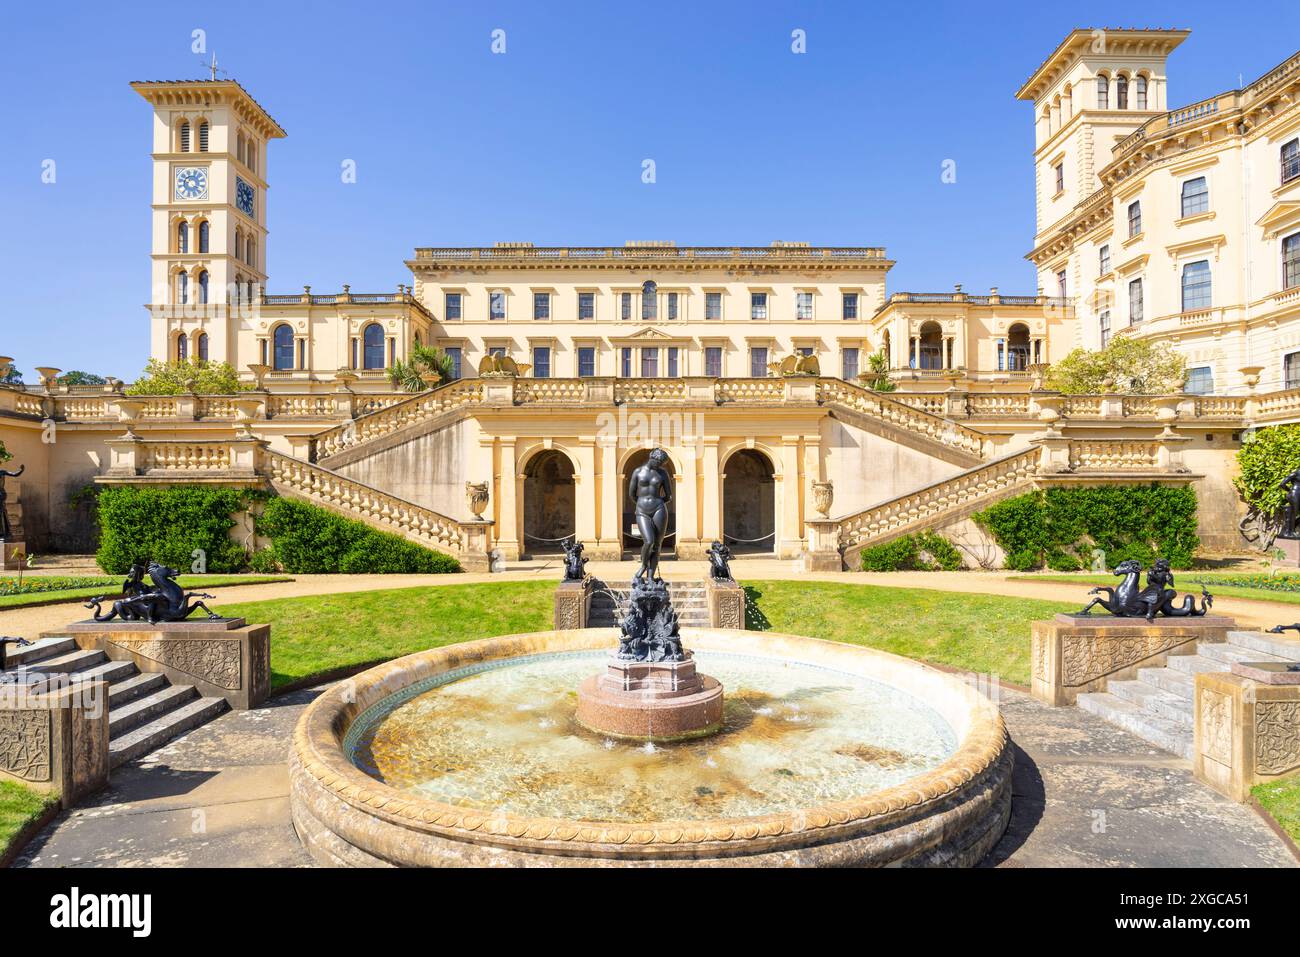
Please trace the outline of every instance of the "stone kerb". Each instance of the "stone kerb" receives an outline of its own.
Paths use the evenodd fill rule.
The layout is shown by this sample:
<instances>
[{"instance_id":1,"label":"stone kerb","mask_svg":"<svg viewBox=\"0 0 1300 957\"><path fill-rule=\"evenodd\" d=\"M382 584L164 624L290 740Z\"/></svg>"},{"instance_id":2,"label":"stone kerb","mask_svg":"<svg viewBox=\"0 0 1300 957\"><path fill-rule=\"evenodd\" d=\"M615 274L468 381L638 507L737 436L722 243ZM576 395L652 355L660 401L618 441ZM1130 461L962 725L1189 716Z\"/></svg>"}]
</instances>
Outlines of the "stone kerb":
<instances>
[{"instance_id":1,"label":"stone kerb","mask_svg":"<svg viewBox=\"0 0 1300 957\"><path fill-rule=\"evenodd\" d=\"M1053 620L1032 622L1032 690L1035 697L1053 706L1072 705L1079 694L1105 690L1108 681L1134 678L1139 667L1160 666L1171 655L1195 654L1197 641L1223 642L1235 624L1233 619L1217 616L1175 618L1159 617L1149 624L1144 618L1059 614Z\"/></svg>"},{"instance_id":2,"label":"stone kerb","mask_svg":"<svg viewBox=\"0 0 1300 957\"><path fill-rule=\"evenodd\" d=\"M1195 676L1193 769L1196 777L1226 796L1238 801L1247 801L1253 786L1271 781L1300 769L1300 686L1292 684L1270 684L1232 673L1206 672Z\"/></svg>"},{"instance_id":3,"label":"stone kerb","mask_svg":"<svg viewBox=\"0 0 1300 957\"><path fill-rule=\"evenodd\" d=\"M0 684L0 780L12 780L57 797L67 806L107 784L109 775L109 709L108 684L102 680L67 681L66 676L47 676L28 682Z\"/></svg>"},{"instance_id":4,"label":"stone kerb","mask_svg":"<svg viewBox=\"0 0 1300 957\"><path fill-rule=\"evenodd\" d=\"M151 625L145 622L78 622L44 634L41 638L72 637L82 650L101 651L113 661L130 661L142 672L164 674L173 684L194 686L204 697L223 697L233 709L245 710L261 706L270 694L270 625L248 625L243 618L212 620L197 619Z\"/></svg>"}]
</instances>

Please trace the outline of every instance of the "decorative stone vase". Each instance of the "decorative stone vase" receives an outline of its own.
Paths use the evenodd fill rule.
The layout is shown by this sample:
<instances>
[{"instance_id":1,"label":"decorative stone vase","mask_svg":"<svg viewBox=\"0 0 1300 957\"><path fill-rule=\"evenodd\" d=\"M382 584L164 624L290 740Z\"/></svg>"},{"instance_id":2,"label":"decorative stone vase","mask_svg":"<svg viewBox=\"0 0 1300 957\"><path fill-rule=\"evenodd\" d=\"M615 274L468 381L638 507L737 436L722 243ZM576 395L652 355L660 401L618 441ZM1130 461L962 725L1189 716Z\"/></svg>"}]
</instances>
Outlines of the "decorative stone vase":
<instances>
[{"instance_id":1,"label":"decorative stone vase","mask_svg":"<svg viewBox=\"0 0 1300 957\"><path fill-rule=\"evenodd\" d=\"M834 493L832 480L814 481L812 485L815 509L824 517L828 517L833 501Z\"/></svg>"},{"instance_id":2,"label":"decorative stone vase","mask_svg":"<svg viewBox=\"0 0 1300 957\"><path fill-rule=\"evenodd\" d=\"M487 481L477 483L466 482L467 505L477 521L481 520L489 500L489 491Z\"/></svg>"},{"instance_id":3,"label":"decorative stone vase","mask_svg":"<svg viewBox=\"0 0 1300 957\"><path fill-rule=\"evenodd\" d=\"M231 401L234 407L236 420L242 427L242 437L247 438L253 437L251 425L253 421L261 416L263 411L263 399L256 398L237 397Z\"/></svg>"},{"instance_id":4,"label":"decorative stone vase","mask_svg":"<svg viewBox=\"0 0 1300 957\"><path fill-rule=\"evenodd\" d=\"M341 392L350 392L352 384L356 382L358 377L355 373L348 369L339 369L333 377L338 384L336 389Z\"/></svg>"},{"instance_id":5,"label":"decorative stone vase","mask_svg":"<svg viewBox=\"0 0 1300 957\"><path fill-rule=\"evenodd\" d=\"M254 377L256 390L262 391L265 377L271 370L271 366L264 364L251 364L247 367Z\"/></svg>"},{"instance_id":6,"label":"decorative stone vase","mask_svg":"<svg viewBox=\"0 0 1300 957\"><path fill-rule=\"evenodd\" d=\"M419 375L427 390L432 390L436 388L441 381L442 377L437 371L427 371Z\"/></svg>"},{"instance_id":7,"label":"decorative stone vase","mask_svg":"<svg viewBox=\"0 0 1300 957\"><path fill-rule=\"evenodd\" d=\"M139 419L145 403L145 399L134 397L124 396L116 400L118 420L126 426L126 438L137 438L134 428Z\"/></svg>"},{"instance_id":8,"label":"decorative stone vase","mask_svg":"<svg viewBox=\"0 0 1300 957\"><path fill-rule=\"evenodd\" d=\"M40 376L42 385L48 392L52 392L57 386L57 378L62 370L51 367L37 367L37 371Z\"/></svg>"},{"instance_id":9,"label":"decorative stone vase","mask_svg":"<svg viewBox=\"0 0 1300 957\"><path fill-rule=\"evenodd\" d=\"M1059 393L1051 392L1034 392L1032 396L1033 402L1037 407L1037 417L1045 426L1048 431L1055 433L1058 429L1058 423L1062 416L1062 410L1064 402L1064 396Z\"/></svg>"},{"instance_id":10,"label":"decorative stone vase","mask_svg":"<svg viewBox=\"0 0 1300 957\"><path fill-rule=\"evenodd\" d=\"M4 356L0 356L0 378L6 377L12 367L13 361L12 357Z\"/></svg>"},{"instance_id":11,"label":"decorative stone vase","mask_svg":"<svg viewBox=\"0 0 1300 957\"><path fill-rule=\"evenodd\" d=\"M1247 388L1252 391L1257 387L1260 381L1261 375L1264 370L1264 366L1249 366L1238 369ZM3 368L0 368L0 375L3 375ZM0 359L0 367L3 363L3 359Z\"/></svg>"}]
</instances>

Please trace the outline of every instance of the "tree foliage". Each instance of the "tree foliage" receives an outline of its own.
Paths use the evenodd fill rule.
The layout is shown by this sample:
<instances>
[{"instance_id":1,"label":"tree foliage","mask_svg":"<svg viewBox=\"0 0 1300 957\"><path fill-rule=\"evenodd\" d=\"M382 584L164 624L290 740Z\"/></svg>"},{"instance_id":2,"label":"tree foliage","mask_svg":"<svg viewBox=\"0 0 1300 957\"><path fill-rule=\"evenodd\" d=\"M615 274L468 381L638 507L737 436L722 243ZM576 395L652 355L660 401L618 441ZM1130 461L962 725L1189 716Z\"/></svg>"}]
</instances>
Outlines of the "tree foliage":
<instances>
[{"instance_id":1,"label":"tree foliage","mask_svg":"<svg viewBox=\"0 0 1300 957\"><path fill-rule=\"evenodd\" d=\"M867 388L877 392L891 392L896 391L897 385L889 378L889 362L888 357L883 349L868 355L867 372L861 377Z\"/></svg>"},{"instance_id":2,"label":"tree foliage","mask_svg":"<svg viewBox=\"0 0 1300 957\"><path fill-rule=\"evenodd\" d=\"M6 462L12 459L12 453L8 452L2 440L0 442L0 463Z\"/></svg>"},{"instance_id":3,"label":"tree foliage","mask_svg":"<svg viewBox=\"0 0 1300 957\"><path fill-rule=\"evenodd\" d=\"M1300 465L1300 425L1285 425L1257 430L1247 434L1237 454L1239 473L1233 483L1248 505L1248 513L1242 525L1244 534L1262 548L1268 549L1281 528L1282 512L1285 502L1285 495L1281 487L1282 480Z\"/></svg>"},{"instance_id":4,"label":"tree foliage","mask_svg":"<svg viewBox=\"0 0 1300 957\"><path fill-rule=\"evenodd\" d=\"M435 373L439 378L439 382L449 382L454 374L454 364L450 355L438 348L419 344L414 344L411 349L409 359L405 360L398 359L387 371L387 377L393 385L407 392L421 392L431 387L423 378L426 373Z\"/></svg>"},{"instance_id":5,"label":"tree foliage","mask_svg":"<svg viewBox=\"0 0 1300 957\"><path fill-rule=\"evenodd\" d=\"M107 383L106 377L95 374L77 370L73 370L62 374L57 377L57 382L62 385L69 386L101 386Z\"/></svg>"},{"instance_id":6,"label":"tree foliage","mask_svg":"<svg viewBox=\"0 0 1300 957\"><path fill-rule=\"evenodd\" d=\"M1167 343L1136 339L1116 334L1102 350L1075 349L1048 369L1046 384L1048 388L1067 394L1093 394L1111 392L1151 395L1172 394L1182 391L1186 377L1186 360Z\"/></svg>"},{"instance_id":7,"label":"tree foliage","mask_svg":"<svg viewBox=\"0 0 1300 957\"><path fill-rule=\"evenodd\" d=\"M239 490L196 486L138 487L133 486L115 486L102 489L98 496L97 509L101 532L97 560L104 572L122 575L136 562L150 559L188 573L200 552L207 572L236 572L246 565L246 550L228 535L235 524L233 516L245 508L244 499Z\"/></svg>"},{"instance_id":8,"label":"tree foliage","mask_svg":"<svg viewBox=\"0 0 1300 957\"><path fill-rule=\"evenodd\" d=\"M861 566L864 571L905 571L909 570L932 571L942 570L949 571L961 569L964 564L961 554L955 546L936 532L927 530L914 534L904 535L889 541L863 549L861 553Z\"/></svg>"},{"instance_id":9,"label":"tree foliage","mask_svg":"<svg viewBox=\"0 0 1300 957\"><path fill-rule=\"evenodd\" d=\"M192 394L215 395L229 395L248 390L252 387L240 381L237 372L229 363L198 360L180 360L164 361L151 358L143 373L125 392L129 395L179 395Z\"/></svg>"}]
</instances>

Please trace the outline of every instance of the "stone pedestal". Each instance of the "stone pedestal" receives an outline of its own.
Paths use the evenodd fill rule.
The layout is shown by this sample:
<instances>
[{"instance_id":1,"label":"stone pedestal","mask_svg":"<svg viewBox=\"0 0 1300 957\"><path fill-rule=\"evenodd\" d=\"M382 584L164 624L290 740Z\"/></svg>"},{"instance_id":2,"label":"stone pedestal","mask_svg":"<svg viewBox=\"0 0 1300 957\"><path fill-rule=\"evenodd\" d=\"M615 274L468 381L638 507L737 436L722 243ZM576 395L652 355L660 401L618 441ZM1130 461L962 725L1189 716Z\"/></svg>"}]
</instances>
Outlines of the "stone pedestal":
<instances>
[{"instance_id":1,"label":"stone pedestal","mask_svg":"<svg viewBox=\"0 0 1300 957\"><path fill-rule=\"evenodd\" d=\"M584 680L578 690L577 721L590 730L616 738L665 742L695 738L713 733L721 728L723 713L723 687L711 676L697 674L693 656L687 651L685 660L676 662L624 661L612 656L603 671Z\"/></svg>"},{"instance_id":2,"label":"stone pedestal","mask_svg":"<svg viewBox=\"0 0 1300 957\"><path fill-rule=\"evenodd\" d=\"M243 618L210 620L200 618L153 625L143 622L78 622L44 634L40 637L73 637L81 649L102 651L113 661L131 660L141 672L164 674L173 684L192 685L205 697L223 697L233 709L242 710L260 707L270 695L270 625L248 625Z\"/></svg>"},{"instance_id":3,"label":"stone pedestal","mask_svg":"<svg viewBox=\"0 0 1300 957\"><path fill-rule=\"evenodd\" d=\"M563 581L556 589L554 601L554 629L559 630L581 629L588 627L591 602L594 589L594 578L587 576L581 581Z\"/></svg>"},{"instance_id":4,"label":"stone pedestal","mask_svg":"<svg viewBox=\"0 0 1300 957\"><path fill-rule=\"evenodd\" d=\"M1032 622L1032 688L1034 696L1052 705L1073 705L1078 694L1104 690L1108 679L1133 679L1139 667L1162 665L1168 655L1195 654L1197 641L1224 642L1229 630L1236 627L1233 619L1221 616L1169 618L1159 617L1149 624L1144 618L1124 618L1111 616L1059 614L1053 620Z\"/></svg>"},{"instance_id":5,"label":"stone pedestal","mask_svg":"<svg viewBox=\"0 0 1300 957\"><path fill-rule=\"evenodd\" d=\"M803 556L803 570L808 571L842 571L846 565L839 549L839 520L813 519L806 522L809 532L809 545Z\"/></svg>"},{"instance_id":6,"label":"stone pedestal","mask_svg":"<svg viewBox=\"0 0 1300 957\"><path fill-rule=\"evenodd\" d=\"M1193 763L1195 777L1236 801L1247 801L1251 787L1300 770L1300 686L1258 682L1236 673L1201 673L1196 675L1193 704L1195 721Z\"/></svg>"},{"instance_id":7,"label":"stone pedestal","mask_svg":"<svg viewBox=\"0 0 1300 957\"><path fill-rule=\"evenodd\" d=\"M744 629L746 625L744 590L732 579L715 579L711 577L705 580L705 589L708 603L710 628Z\"/></svg>"},{"instance_id":8,"label":"stone pedestal","mask_svg":"<svg viewBox=\"0 0 1300 957\"><path fill-rule=\"evenodd\" d=\"M57 795L66 807L106 784L109 776L109 718L108 683L102 680L70 682L66 676L36 676L19 674L20 682L0 684L0 780L14 780L35 789Z\"/></svg>"},{"instance_id":9,"label":"stone pedestal","mask_svg":"<svg viewBox=\"0 0 1300 957\"><path fill-rule=\"evenodd\" d=\"M1293 566L1300 566L1300 539L1284 538L1274 538L1274 547L1282 552L1284 557L1283 563Z\"/></svg>"},{"instance_id":10,"label":"stone pedestal","mask_svg":"<svg viewBox=\"0 0 1300 957\"><path fill-rule=\"evenodd\" d=\"M0 571L17 571L24 567L28 555L24 541L11 539L9 540L0 540Z\"/></svg>"}]
</instances>

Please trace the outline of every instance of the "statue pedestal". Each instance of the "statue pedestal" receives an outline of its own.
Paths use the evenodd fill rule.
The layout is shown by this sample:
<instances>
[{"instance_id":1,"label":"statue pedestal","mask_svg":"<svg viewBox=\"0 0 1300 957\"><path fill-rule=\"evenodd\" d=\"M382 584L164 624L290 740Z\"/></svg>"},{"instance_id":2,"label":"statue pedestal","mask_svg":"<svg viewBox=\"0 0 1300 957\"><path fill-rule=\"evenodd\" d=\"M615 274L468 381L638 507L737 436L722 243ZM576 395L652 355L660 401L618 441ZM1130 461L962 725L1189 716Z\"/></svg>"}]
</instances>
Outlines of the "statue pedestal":
<instances>
[{"instance_id":1,"label":"statue pedestal","mask_svg":"<svg viewBox=\"0 0 1300 957\"><path fill-rule=\"evenodd\" d=\"M622 660L612 656L603 671L584 680L578 690L577 721L589 730L616 738L662 742L682 740L712 734L721 728L723 712L723 687L715 678L697 673L693 656L687 651L685 660L656 662Z\"/></svg>"},{"instance_id":2,"label":"statue pedestal","mask_svg":"<svg viewBox=\"0 0 1300 957\"><path fill-rule=\"evenodd\" d=\"M1279 538L1274 539L1274 547L1282 552L1284 557L1283 562L1292 566L1300 566L1300 539L1294 538Z\"/></svg>"},{"instance_id":3,"label":"statue pedestal","mask_svg":"<svg viewBox=\"0 0 1300 957\"><path fill-rule=\"evenodd\" d=\"M705 588L708 602L710 627L742 630L746 628L745 602L745 592L733 579L718 579L710 577L706 581Z\"/></svg>"},{"instance_id":4,"label":"statue pedestal","mask_svg":"<svg viewBox=\"0 0 1300 957\"><path fill-rule=\"evenodd\" d=\"M25 567L25 563L28 556L24 542L20 540L0 540L0 571L17 571Z\"/></svg>"},{"instance_id":5,"label":"statue pedestal","mask_svg":"<svg viewBox=\"0 0 1300 957\"><path fill-rule=\"evenodd\" d=\"M582 629L588 627L594 585L594 581L589 575L581 581L563 581L557 587L554 599L554 629L559 630Z\"/></svg>"},{"instance_id":6,"label":"statue pedestal","mask_svg":"<svg viewBox=\"0 0 1300 957\"><path fill-rule=\"evenodd\" d=\"M102 680L68 681L66 676L49 676L19 672L16 681L0 684L0 762L0 780L16 781L60 798L65 807L107 784L109 776L109 724L108 683Z\"/></svg>"}]
</instances>

